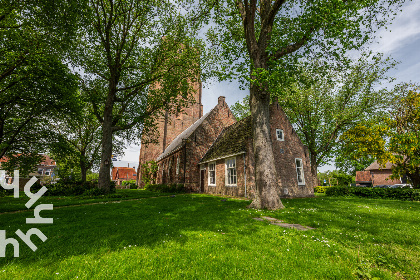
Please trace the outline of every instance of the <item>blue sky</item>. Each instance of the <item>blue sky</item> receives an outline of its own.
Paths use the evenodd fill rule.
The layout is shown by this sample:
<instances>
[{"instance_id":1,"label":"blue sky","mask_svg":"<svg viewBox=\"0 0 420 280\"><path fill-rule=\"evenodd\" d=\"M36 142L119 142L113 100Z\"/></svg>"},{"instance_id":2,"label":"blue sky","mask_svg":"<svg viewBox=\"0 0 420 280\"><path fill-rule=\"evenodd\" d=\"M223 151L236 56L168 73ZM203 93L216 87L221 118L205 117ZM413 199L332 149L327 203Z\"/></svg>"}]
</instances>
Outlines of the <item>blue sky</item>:
<instances>
[{"instance_id":1,"label":"blue sky","mask_svg":"<svg viewBox=\"0 0 420 280\"><path fill-rule=\"evenodd\" d=\"M420 1L409 1L403 5L402 10L396 17L387 30L380 30L378 34L378 42L371 45L371 49L375 52L381 52L400 62L396 69L389 73L396 78L396 83L401 82L420 82ZM247 95L248 91L240 91L238 82L213 82L204 85L202 95L202 102L205 114L216 105L218 96L225 96L229 106L241 100ZM126 166L130 163L130 167L137 167L140 147L132 144L125 149L125 155L122 160L114 163L115 166ZM327 165L319 168L319 171L333 170L334 166Z\"/></svg>"}]
</instances>

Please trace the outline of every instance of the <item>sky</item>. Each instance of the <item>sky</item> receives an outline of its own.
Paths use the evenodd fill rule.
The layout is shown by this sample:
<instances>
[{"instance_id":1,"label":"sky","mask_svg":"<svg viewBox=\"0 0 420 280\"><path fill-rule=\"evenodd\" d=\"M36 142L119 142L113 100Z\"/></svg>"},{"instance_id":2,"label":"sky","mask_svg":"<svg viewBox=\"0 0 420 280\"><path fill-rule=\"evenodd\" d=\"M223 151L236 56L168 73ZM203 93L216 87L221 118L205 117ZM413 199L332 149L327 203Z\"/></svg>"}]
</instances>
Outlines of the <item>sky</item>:
<instances>
[{"instance_id":1,"label":"sky","mask_svg":"<svg viewBox=\"0 0 420 280\"><path fill-rule=\"evenodd\" d=\"M402 11L398 14L393 22L389 25L387 30L383 29L378 32L378 42L371 45L370 49L375 52L382 52L385 56L389 56L401 63L395 69L388 73L396 78L395 83L404 82L420 82L420 1L415 0L406 2L402 7ZM204 114L211 110L217 103L218 96L225 96L227 104L231 106L237 102L242 100L248 93L248 91L239 90L239 82L214 82L203 85L202 100ZM138 167L138 162L140 146L130 145L125 150L125 154L120 161L113 162L115 166L123 166ZM329 164L317 169L321 172L335 169L333 165Z\"/></svg>"}]
</instances>

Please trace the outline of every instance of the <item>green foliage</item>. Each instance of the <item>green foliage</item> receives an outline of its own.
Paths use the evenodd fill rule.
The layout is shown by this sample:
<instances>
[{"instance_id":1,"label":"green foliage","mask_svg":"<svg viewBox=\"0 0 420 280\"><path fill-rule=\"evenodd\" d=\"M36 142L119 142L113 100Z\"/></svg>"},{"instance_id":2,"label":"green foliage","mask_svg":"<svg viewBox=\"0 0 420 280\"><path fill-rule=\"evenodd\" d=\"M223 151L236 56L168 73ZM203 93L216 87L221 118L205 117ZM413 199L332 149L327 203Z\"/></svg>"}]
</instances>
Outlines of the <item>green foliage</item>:
<instances>
[{"instance_id":1,"label":"green foliage","mask_svg":"<svg viewBox=\"0 0 420 280\"><path fill-rule=\"evenodd\" d=\"M413 189L393 188L381 188L359 187L331 187L327 189L326 194L328 196L354 196L368 198L377 198L392 199L405 200L420 201L420 194L417 190Z\"/></svg>"},{"instance_id":2,"label":"green foliage","mask_svg":"<svg viewBox=\"0 0 420 280\"><path fill-rule=\"evenodd\" d=\"M83 182L84 181L66 180L60 180L56 183L44 186L49 190L43 195L48 196L98 196L106 194L106 193L103 189L99 189L96 182L90 181L92 182L87 181ZM111 193L115 193L115 184L111 191Z\"/></svg>"},{"instance_id":3,"label":"green foliage","mask_svg":"<svg viewBox=\"0 0 420 280\"><path fill-rule=\"evenodd\" d=\"M131 180L129 181L124 181L123 180L122 185L126 187L128 186L129 189L137 189L138 186L137 185L135 180Z\"/></svg>"},{"instance_id":4,"label":"green foliage","mask_svg":"<svg viewBox=\"0 0 420 280\"><path fill-rule=\"evenodd\" d=\"M326 193L326 190L330 187L328 186L317 186L314 188L314 192L317 193Z\"/></svg>"},{"instance_id":5,"label":"green foliage","mask_svg":"<svg viewBox=\"0 0 420 280\"><path fill-rule=\"evenodd\" d=\"M186 191L184 185L185 184L147 184L145 187L146 190L161 193L182 193Z\"/></svg>"},{"instance_id":6,"label":"green foliage","mask_svg":"<svg viewBox=\"0 0 420 280\"><path fill-rule=\"evenodd\" d=\"M249 107L249 95L248 95L240 102L241 101L236 102L233 106L230 107L231 110L233 115L235 116L238 121L247 117L251 115L251 113Z\"/></svg>"},{"instance_id":7,"label":"green foliage","mask_svg":"<svg viewBox=\"0 0 420 280\"><path fill-rule=\"evenodd\" d=\"M19 177L27 177L31 173L37 171L37 165L42 162L45 158L41 155L32 153L30 154L14 154L7 157L8 161L1 163L1 169L6 171L9 174L13 174L13 170L19 170Z\"/></svg>"},{"instance_id":8,"label":"green foliage","mask_svg":"<svg viewBox=\"0 0 420 280\"><path fill-rule=\"evenodd\" d=\"M153 184L156 182L157 175L158 169L158 165L155 160L151 160L141 165L142 183L143 181L146 185Z\"/></svg>"},{"instance_id":9,"label":"green foliage","mask_svg":"<svg viewBox=\"0 0 420 280\"><path fill-rule=\"evenodd\" d=\"M319 179L320 184L325 185L324 180L326 181L326 185L332 184L330 185L334 186L333 185L345 186L349 186L350 184L355 182L355 180L354 176L350 175L347 174L339 170L334 170L332 171L328 171L323 173L319 172L317 175L318 181Z\"/></svg>"},{"instance_id":10,"label":"green foliage","mask_svg":"<svg viewBox=\"0 0 420 280\"><path fill-rule=\"evenodd\" d=\"M78 8L76 6L82 1L10 1L6 0L1 2L0 9L0 128L0 157L21 154L30 155L45 151L47 144L53 140L49 127L52 116L66 114L73 109L73 99L77 84L77 78L62 61L62 55L69 47L69 43L75 32L74 28L81 11L76 12ZM18 156L15 167L25 165L26 158Z\"/></svg>"},{"instance_id":11,"label":"green foliage","mask_svg":"<svg viewBox=\"0 0 420 280\"><path fill-rule=\"evenodd\" d=\"M341 137L343 144L343 153L348 153L352 160L357 160L368 155L377 159L378 163L383 167L388 162L393 163L392 174L391 178L398 179L406 174L415 188L420 188L420 118L420 93L417 92L419 87L415 85L407 84L400 84L395 87L394 90L396 96L393 101L387 114L384 114L380 120L364 122L358 125L344 133Z\"/></svg>"}]
</instances>

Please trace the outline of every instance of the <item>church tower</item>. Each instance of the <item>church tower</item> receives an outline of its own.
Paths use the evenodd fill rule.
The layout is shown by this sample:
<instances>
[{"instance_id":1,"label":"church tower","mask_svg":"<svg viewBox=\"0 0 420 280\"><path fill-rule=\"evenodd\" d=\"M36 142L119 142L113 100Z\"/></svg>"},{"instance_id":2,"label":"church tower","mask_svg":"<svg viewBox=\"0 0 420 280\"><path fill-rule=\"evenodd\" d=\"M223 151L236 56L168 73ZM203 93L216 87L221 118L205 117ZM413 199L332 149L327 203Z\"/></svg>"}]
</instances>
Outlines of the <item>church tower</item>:
<instances>
[{"instance_id":1,"label":"church tower","mask_svg":"<svg viewBox=\"0 0 420 280\"><path fill-rule=\"evenodd\" d=\"M163 152L176 137L195 122L203 116L203 106L201 102L202 94L202 82L194 82L193 86L194 92L193 90L194 103L189 105L188 107L183 108L182 112L176 114L170 114L166 111L165 115L158 120L157 129L159 136L157 144L152 143L143 145L141 144L139 160L139 165L137 173L137 177L138 185L140 185L141 177L141 165L152 160L156 160L159 155L163 153Z\"/></svg>"}]
</instances>

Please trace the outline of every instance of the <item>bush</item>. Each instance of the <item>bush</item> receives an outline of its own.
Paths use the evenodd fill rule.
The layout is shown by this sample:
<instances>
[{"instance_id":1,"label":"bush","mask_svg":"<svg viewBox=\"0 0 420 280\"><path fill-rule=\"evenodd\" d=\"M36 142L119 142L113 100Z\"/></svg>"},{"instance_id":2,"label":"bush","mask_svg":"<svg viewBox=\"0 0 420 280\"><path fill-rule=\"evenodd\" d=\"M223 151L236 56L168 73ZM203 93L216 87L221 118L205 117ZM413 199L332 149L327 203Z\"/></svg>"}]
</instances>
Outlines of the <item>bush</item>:
<instances>
[{"instance_id":1,"label":"bush","mask_svg":"<svg viewBox=\"0 0 420 280\"><path fill-rule=\"evenodd\" d=\"M145 187L145 189L150 191L162 193L181 193L185 192L184 184L147 184Z\"/></svg>"},{"instance_id":2,"label":"bush","mask_svg":"<svg viewBox=\"0 0 420 280\"><path fill-rule=\"evenodd\" d=\"M129 181L124 181L123 180L122 185L129 188L130 189L137 189L137 185L135 180L131 180Z\"/></svg>"},{"instance_id":3,"label":"bush","mask_svg":"<svg viewBox=\"0 0 420 280\"><path fill-rule=\"evenodd\" d=\"M80 181L65 180L61 180L54 184L46 185L48 191L44 194L47 196L97 196L106 194L104 190L98 188L97 182L93 181L88 181L84 182ZM110 193L115 193L115 183L111 181Z\"/></svg>"},{"instance_id":4,"label":"bush","mask_svg":"<svg viewBox=\"0 0 420 280\"><path fill-rule=\"evenodd\" d=\"M379 188L357 187L331 187L327 189L326 194L328 196L354 196L366 198L379 198L390 199L407 200L420 201L420 193L416 190L412 189L392 188Z\"/></svg>"},{"instance_id":5,"label":"bush","mask_svg":"<svg viewBox=\"0 0 420 280\"><path fill-rule=\"evenodd\" d=\"M325 193L326 191L329 187L330 186L318 186L314 188L314 192L317 193Z\"/></svg>"}]
</instances>

